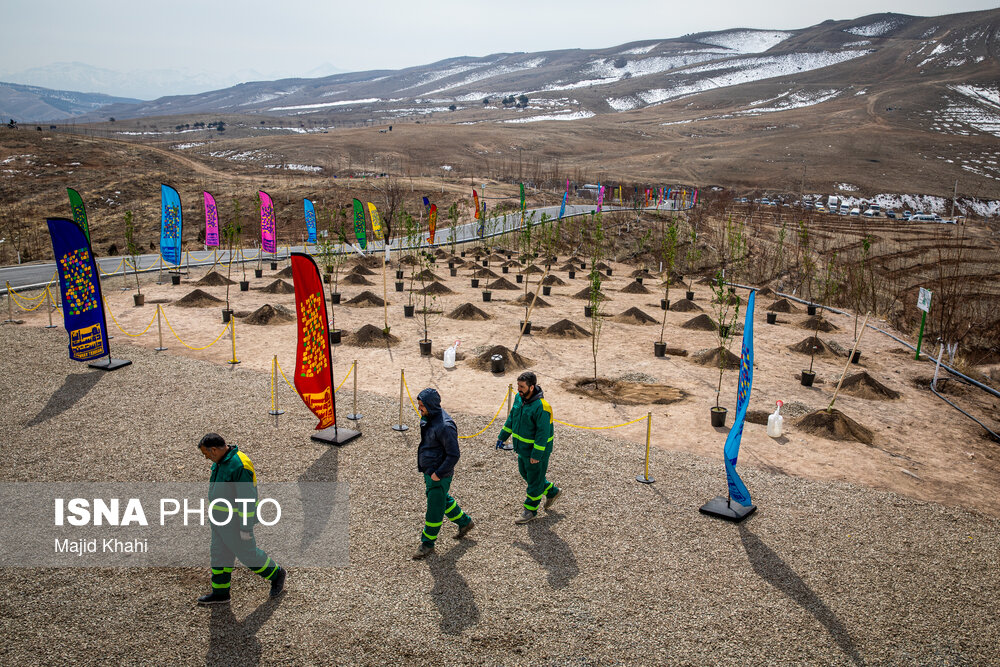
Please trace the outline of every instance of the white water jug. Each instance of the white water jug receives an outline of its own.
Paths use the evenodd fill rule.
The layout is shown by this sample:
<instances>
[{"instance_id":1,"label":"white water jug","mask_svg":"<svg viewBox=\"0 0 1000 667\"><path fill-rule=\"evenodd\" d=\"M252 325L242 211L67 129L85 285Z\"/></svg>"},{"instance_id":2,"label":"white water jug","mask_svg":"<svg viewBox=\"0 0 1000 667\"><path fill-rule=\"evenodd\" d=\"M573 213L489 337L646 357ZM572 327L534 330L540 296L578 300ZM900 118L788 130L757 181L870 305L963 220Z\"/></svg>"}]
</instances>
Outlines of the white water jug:
<instances>
[{"instance_id":1,"label":"white water jug","mask_svg":"<svg viewBox=\"0 0 1000 667\"><path fill-rule=\"evenodd\" d=\"M769 416L767 426L767 435L773 438L781 437L783 426L783 417L780 413L780 410L783 405L783 401L778 400L776 404L777 406L775 412Z\"/></svg>"},{"instance_id":2,"label":"white water jug","mask_svg":"<svg viewBox=\"0 0 1000 667\"><path fill-rule=\"evenodd\" d=\"M455 367L457 347L461 344L457 340L453 345L446 349L443 355L444 367L448 369Z\"/></svg>"}]
</instances>

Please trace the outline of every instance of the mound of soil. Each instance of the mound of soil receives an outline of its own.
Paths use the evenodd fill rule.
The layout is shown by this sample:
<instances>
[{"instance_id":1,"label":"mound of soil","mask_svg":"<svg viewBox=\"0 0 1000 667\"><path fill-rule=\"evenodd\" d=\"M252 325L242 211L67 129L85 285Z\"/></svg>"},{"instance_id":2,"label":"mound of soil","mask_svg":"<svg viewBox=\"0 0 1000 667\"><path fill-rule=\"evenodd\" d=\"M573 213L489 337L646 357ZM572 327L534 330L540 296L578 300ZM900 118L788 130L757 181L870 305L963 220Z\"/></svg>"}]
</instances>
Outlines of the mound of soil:
<instances>
[{"instance_id":1,"label":"mound of soil","mask_svg":"<svg viewBox=\"0 0 1000 667\"><path fill-rule=\"evenodd\" d=\"M591 333L582 327L567 319L562 319L546 328L543 335L556 337L577 339L591 336Z\"/></svg>"},{"instance_id":2,"label":"mound of soil","mask_svg":"<svg viewBox=\"0 0 1000 667\"><path fill-rule=\"evenodd\" d=\"M373 269L380 268L383 264L384 260L382 252L377 254L371 254L357 260L356 266L362 266L366 268Z\"/></svg>"},{"instance_id":3,"label":"mound of soil","mask_svg":"<svg viewBox=\"0 0 1000 667\"><path fill-rule=\"evenodd\" d=\"M293 278L293 274L292 267L288 266L275 274L275 278L289 278L289 279Z\"/></svg>"},{"instance_id":4,"label":"mound of soil","mask_svg":"<svg viewBox=\"0 0 1000 667\"><path fill-rule=\"evenodd\" d=\"M381 307L385 305L384 300L373 292L366 290L353 298L345 302L345 305L348 305L360 307Z\"/></svg>"},{"instance_id":5,"label":"mound of soil","mask_svg":"<svg viewBox=\"0 0 1000 667\"><path fill-rule=\"evenodd\" d=\"M522 266L522 263L515 259L510 260L506 261L501 264L502 267L518 267Z\"/></svg>"},{"instance_id":6,"label":"mound of soil","mask_svg":"<svg viewBox=\"0 0 1000 667\"><path fill-rule=\"evenodd\" d=\"M838 356L836 352L825 342L817 337L813 336L809 336L798 343L788 346L788 350L808 355L812 354L812 348L815 344L818 348L816 351L816 356Z\"/></svg>"},{"instance_id":7,"label":"mound of soil","mask_svg":"<svg viewBox=\"0 0 1000 667\"><path fill-rule=\"evenodd\" d=\"M631 272L630 277L636 278L641 277L645 279L648 278L653 278L648 269L642 268L640 269L636 269Z\"/></svg>"},{"instance_id":8,"label":"mound of soil","mask_svg":"<svg viewBox=\"0 0 1000 667\"><path fill-rule=\"evenodd\" d=\"M649 294L650 290L643 285L636 281L634 281L625 287L621 289L621 293L636 294Z\"/></svg>"},{"instance_id":9,"label":"mound of soil","mask_svg":"<svg viewBox=\"0 0 1000 667\"><path fill-rule=\"evenodd\" d=\"M718 347L696 353L691 360L700 365L718 368L720 367L720 359L724 355L725 369L735 369L739 367L740 362L740 358L731 352L720 347Z\"/></svg>"},{"instance_id":10,"label":"mound of soil","mask_svg":"<svg viewBox=\"0 0 1000 667\"><path fill-rule=\"evenodd\" d=\"M250 325L277 325L295 321L295 317L285 309L274 307L268 304L265 304L249 315L245 317L244 323Z\"/></svg>"},{"instance_id":11,"label":"mound of soil","mask_svg":"<svg viewBox=\"0 0 1000 667\"><path fill-rule=\"evenodd\" d=\"M340 284L370 286L374 284L368 280L362 275L354 273L350 273L340 279Z\"/></svg>"},{"instance_id":12,"label":"mound of soil","mask_svg":"<svg viewBox=\"0 0 1000 667\"><path fill-rule=\"evenodd\" d=\"M578 266L582 262L581 258L577 257L575 255L567 259L567 264L573 264Z\"/></svg>"},{"instance_id":13,"label":"mound of soil","mask_svg":"<svg viewBox=\"0 0 1000 667\"><path fill-rule=\"evenodd\" d=\"M382 328L368 324L363 326L356 332L347 336L346 339L347 344L365 348L374 347L393 347L399 344L400 339L390 333L386 335Z\"/></svg>"},{"instance_id":14,"label":"mound of soil","mask_svg":"<svg viewBox=\"0 0 1000 667\"><path fill-rule=\"evenodd\" d=\"M563 286L567 283L561 279L557 276L552 273L544 278L541 282L542 285L551 286Z\"/></svg>"},{"instance_id":15,"label":"mound of soil","mask_svg":"<svg viewBox=\"0 0 1000 667\"><path fill-rule=\"evenodd\" d=\"M277 279L260 290L261 292L271 294L294 294L294 286L287 283L280 279Z\"/></svg>"},{"instance_id":16,"label":"mound of soil","mask_svg":"<svg viewBox=\"0 0 1000 667\"><path fill-rule=\"evenodd\" d=\"M841 385L842 391L856 397L871 400L895 400L901 398L901 393L890 388L884 385L871 376L866 371L862 371L853 375L846 377Z\"/></svg>"},{"instance_id":17,"label":"mound of soil","mask_svg":"<svg viewBox=\"0 0 1000 667\"><path fill-rule=\"evenodd\" d=\"M525 369L535 362L517 353L515 353L503 345L498 345L492 347L475 358L470 362L470 366L478 370L491 372L491 357L498 354L504 358L506 371Z\"/></svg>"},{"instance_id":18,"label":"mound of soil","mask_svg":"<svg viewBox=\"0 0 1000 667\"><path fill-rule=\"evenodd\" d=\"M420 272L415 274L414 279L417 281L423 280L428 281L438 281L442 279L437 275L429 269L425 269Z\"/></svg>"},{"instance_id":19,"label":"mound of soil","mask_svg":"<svg viewBox=\"0 0 1000 667\"><path fill-rule=\"evenodd\" d=\"M363 265L359 264L353 267L348 273L347 275L353 274L366 276L375 275L375 272Z\"/></svg>"},{"instance_id":20,"label":"mound of soil","mask_svg":"<svg viewBox=\"0 0 1000 667\"><path fill-rule=\"evenodd\" d=\"M492 316L471 303L464 303L449 313L447 317L451 319L471 321L484 321L492 319Z\"/></svg>"},{"instance_id":21,"label":"mound of soil","mask_svg":"<svg viewBox=\"0 0 1000 667\"><path fill-rule=\"evenodd\" d=\"M797 325L800 328L816 331L826 332L837 331L840 329L831 323L820 315L816 315L807 318L807 319Z\"/></svg>"},{"instance_id":22,"label":"mound of soil","mask_svg":"<svg viewBox=\"0 0 1000 667\"><path fill-rule=\"evenodd\" d=\"M578 292L573 295L572 294L572 298L586 300L590 299L590 288L589 286L582 289ZM602 300L608 300L608 297L602 292L598 291L598 298Z\"/></svg>"},{"instance_id":23,"label":"mound of soil","mask_svg":"<svg viewBox=\"0 0 1000 667\"><path fill-rule=\"evenodd\" d=\"M799 309L791 304L787 299L780 299L769 305L766 311L778 313L792 313L799 312Z\"/></svg>"},{"instance_id":24,"label":"mound of soil","mask_svg":"<svg viewBox=\"0 0 1000 667\"><path fill-rule=\"evenodd\" d=\"M636 307L632 307L613 318L615 322L626 324L643 325L657 323L657 320Z\"/></svg>"},{"instance_id":25,"label":"mound of soil","mask_svg":"<svg viewBox=\"0 0 1000 667\"><path fill-rule=\"evenodd\" d=\"M209 307L225 303L224 301L213 296L199 289L197 289L174 302L174 305L182 307Z\"/></svg>"},{"instance_id":26,"label":"mound of soil","mask_svg":"<svg viewBox=\"0 0 1000 667\"><path fill-rule=\"evenodd\" d=\"M481 266L473 273L473 277L482 279L487 278L497 278L498 274L490 269Z\"/></svg>"},{"instance_id":27,"label":"mound of soil","mask_svg":"<svg viewBox=\"0 0 1000 667\"><path fill-rule=\"evenodd\" d=\"M546 308L552 306L539 295L535 300L533 292L532 294L522 295L511 301L512 304L519 305L531 305L534 300L534 308Z\"/></svg>"},{"instance_id":28,"label":"mound of soil","mask_svg":"<svg viewBox=\"0 0 1000 667\"><path fill-rule=\"evenodd\" d=\"M682 324L681 328L692 330L707 331L716 331L718 328L716 324L709 315L703 313Z\"/></svg>"},{"instance_id":29,"label":"mound of soil","mask_svg":"<svg viewBox=\"0 0 1000 667\"><path fill-rule=\"evenodd\" d=\"M203 286L223 286L236 284L235 282L223 276L217 272L211 271L195 283L196 285Z\"/></svg>"},{"instance_id":30,"label":"mound of soil","mask_svg":"<svg viewBox=\"0 0 1000 667\"><path fill-rule=\"evenodd\" d=\"M488 259L492 262L503 262L507 260L506 256L495 253L490 255Z\"/></svg>"},{"instance_id":31,"label":"mound of soil","mask_svg":"<svg viewBox=\"0 0 1000 667\"><path fill-rule=\"evenodd\" d=\"M703 312L702 308L692 301L687 299L681 299L671 303L669 310L676 312Z\"/></svg>"},{"instance_id":32,"label":"mound of soil","mask_svg":"<svg viewBox=\"0 0 1000 667\"><path fill-rule=\"evenodd\" d=\"M595 268L600 271L604 271L608 269L613 268L607 264L603 262L599 262L594 268Z\"/></svg>"},{"instance_id":33,"label":"mound of soil","mask_svg":"<svg viewBox=\"0 0 1000 667\"><path fill-rule=\"evenodd\" d=\"M741 301L740 297L736 294L731 291L727 296L722 299L730 305L738 305ZM711 303L721 303L720 298L714 297Z\"/></svg>"},{"instance_id":34,"label":"mound of soil","mask_svg":"<svg viewBox=\"0 0 1000 667\"><path fill-rule=\"evenodd\" d=\"M530 264L524 271L524 273L529 274L536 274L543 273L543 270L535 264Z\"/></svg>"},{"instance_id":35,"label":"mound of soil","mask_svg":"<svg viewBox=\"0 0 1000 667\"><path fill-rule=\"evenodd\" d=\"M704 276L697 280L695 284L704 285L711 285L715 283L716 279L714 275L712 276Z\"/></svg>"},{"instance_id":36,"label":"mound of soil","mask_svg":"<svg viewBox=\"0 0 1000 667\"><path fill-rule=\"evenodd\" d=\"M870 446L873 442L873 435L872 431L853 420L838 410L834 409L831 411L819 410L806 415L796 422L797 427L808 433L829 439L842 441L849 440L857 441Z\"/></svg>"},{"instance_id":37,"label":"mound of soil","mask_svg":"<svg viewBox=\"0 0 1000 667\"><path fill-rule=\"evenodd\" d=\"M411 265L416 265L420 263L417 257L411 254L405 256L400 259L400 264Z\"/></svg>"},{"instance_id":38,"label":"mound of soil","mask_svg":"<svg viewBox=\"0 0 1000 667\"><path fill-rule=\"evenodd\" d=\"M417 294L427 294L431 295L446 294L451 294L455 292L440 282L435 281L423 288L414 292Z\"/></svg>"},{"instance_id":39,"label":"mound of soil","mask_svg":"<svg viewBox=\"0 0 1000 667\"><path fill-rule=\"evenodd\" d=\"M766 298L775 296L776 293L768 287L766 287L756 290L756 294L758 298Z\"/></svg>"},{"instance_id":40,"label":"mound of soil","mask_svg":"<svg viewBox=\"0 0 1000 667\"><path fill-rule=\"evenodd\" d=\"M568 262L559 267L559 270L563 271L578 270L579 262L575 263L571 262Z\"/></svg>"},{"instance_id":41,"label":"mound of soil","mask_svg":"<svg viewBox=\"0 0 1000 667\"><path fill-rule=\"evenodd\" d=\"M565 381L564 386L568 392L621 405L642 405L647 404L664 405L680 402L688 396L684 391L664 384L636 382L629 382L600 378L595 383L593 378L578 378Z\"/></svg>"},{"instance_id":42,"label":"mound of soil","mask_svg":"<svg viewBox=\"0 0 1000 667\"><path fill-rule=\"evenodd\" d=\"M519 290L520 288L515 284L503 277L501 277L486 286L491 290Z\"/></svg>"},{"instance_id":43,"label":"mound of soil","mask_svg":"<svg viewBox=\"0 0 1000 667\"><path fill-rule=\"evenodd\" d=\"M436 249L434 254L439 258L447 258L448 256L448 252L444 250L444 249L440 247Z\"/></svg>"}]
</instances>

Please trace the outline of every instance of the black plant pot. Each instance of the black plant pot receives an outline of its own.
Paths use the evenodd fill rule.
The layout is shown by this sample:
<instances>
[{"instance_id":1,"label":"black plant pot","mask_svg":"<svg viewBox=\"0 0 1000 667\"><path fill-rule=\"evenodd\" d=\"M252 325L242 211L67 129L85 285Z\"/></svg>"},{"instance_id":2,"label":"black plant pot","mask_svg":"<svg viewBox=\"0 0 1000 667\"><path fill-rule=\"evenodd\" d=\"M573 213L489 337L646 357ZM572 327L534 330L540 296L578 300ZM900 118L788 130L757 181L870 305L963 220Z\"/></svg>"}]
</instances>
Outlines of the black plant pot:
<instances>
[{"instance_id":1,"label":"black plant pot","mask_svg":"<svg viewBox=\"0 0 1000 667\"><path fill-rule=\"evenodd\" d=\"M179 285L181 280L181 276L178 274L171 274L171 281L172 285Z\"/></svg>"},{"instance_id":2,"label":"black plant pot","mask_svg":"<svg viewBox=\"0 0 1000 667\"><path fill-rule=\"evenodd\" d=\"M584 309L584 313L586 318L590 318L592 315L592 307L590 306L585 306Z\"/></svg>"},{"instance_id":3,"label":"black plant pot","mask_svg":"<svg viewBox=\"0 0 1000 667\"><path fill-rule=\"evenodd\" d=\"M776 324L776 321L777 313L773 312L767 312L766 316L766 320L768 324Z\"/></svg>"},{"instance_id":4,"label":"black plant pot","mask_svg":"<svg viewBox=\"0 0 1000 667\"><path fill-rule=\"evenodd\" d=\"M817 311L817 306L813 304L808 304L807 307L807 314L811 316L815 315Z\"/></svg>"},{"instance_id":5,"label":"black plant pot","mask_svg":"<svg viewBox=\"0 0 1000 667\"><path fill-rule=\"evenodd\" d=\"M499 355L494 355L491 359L491 372L499 374L505 372L505 362L503 357Z\"/></svg>"},{"instance_id":6,"label":"black plant pot","mask_svg":"<svg viewBox=\"0 0 1000 667\"><path fill-rule=\"evenodd\" d=\"M448 268L451 269L455 269L455 262L453 261L449 261L448 264Z\"/></svg>"},{"instance_id":7,"label":"black plant pot","mask_svg":"<svg viewBox=\"0 0 1000 667\"><path fill-rule=\"evenodd\" d=\"M666 299L661 299L660 304L661 310L667 310L669 307L669 301Z\"/></svg>"},{"instance_id":8,"label":"black plant pot","mask_svg":"<svg viewBox=\"0 0 1000 667\"><path fill-rule=\"evenodd\" d=\"M401 270L396 270L395 275L396 279L401 281L404 277L404 272Z\"/></svg>"},{"instance_id":9,"label":"black plant pot","mask_svg":"<svg viewBox=\"0 0 1000 667\"><path fill-rule=\"evenodd\" d=\"M488 267L488 260L483 260L482 262L482 266L484 267Z\"/></svg>"},{"instance_id":10,"label":"black plant pot","mask_svg":"<svg viewBox=\"0 0 1000 667\"><path fill-rule=\"evenodd\" d=\"M133 297L135 307L139 307L144 305L144 301L145 295L139 294L134 294Z\"/></svg>"},{"instance_id":11,"label":"black plant pot","mask_svg":"<svg viewBox=\"0 0 1000 667\"><path fill-rule=\"evenodd\" d=\"M530 335L531 331L531 323L529 320L526 324L524 321L519 321L519 328L523 327L523 331L525 335Z\"/></svg>"},{"instance_id":12,"label":"black plant pot","mask_svg":"<svg viewBox=\"0 0 1000 667\"><path fill-rule=\"evenodd\" d=\"M501 269L502 269L502 273L507 274L509 273L509 266L502 266Z\"/></svg>"},{"instance_id":13,"label":"black plant pot","mask_svg":"<svg viewBox=\"0 0 1000 667\"><path fill-rule=\"evenodd\" d=\"M341 294L338 292L333 292L335 293L331 293L331 303L335 305L340 304L341 300Z\"/></svg>"},{"instance_id":14,"label":"black plant pot","mask_svg":"<svg viewBox=\"0 0 1000 667\"><path fill-rule=\"evenodd\" d=\"M404 305L404 317L408 318L412 318L414 315L415 305Z\"/></svg>"},{"instance_id":15,"label":"black plant pot","mask_svg":"<svg viewBox=\"0 0 1000 667\"><path fill-rule=\"evenodd\" d=\"M323 282L326 284L330 284L332 281L332 276L329 274L325 274L323 277ZM255 275L257 273L256 269L255 271ZM261 276L255 276L259 278Z\"/></svg>"},{"instance_id":16,"label":"black plant pot","mask_svg":"<svg viewBox=\"0 0 1000 667\"><path fill-rule=\"evenodd\" d=\"M397 281L393 284L395 284L395 291L398 292L402 292L404 288L404 282L402 281Z\"/></svg>"},{"instance_id":17,"label":"black plant pot","mask_svg":"<svg viewBox=\"0 0 1000 667\"><path fill-rule=\"evenodd\" d=\"M450 271L450 276L453 277L457 276L457 269L455 268L451 268Z\"/></svg>"},{"instance_id":18,"label":"black plant pot","mask_svg":"<svg viewBox=\"0 0 1000 667\"><path fill-rule=\"evenodd\" d=\"M523 274L517 274L516 277L516 282L518 283L522 283L524 278Z\"/></svg>"},{"instance_id":19,"label":"black plant pot","mask_svg":"<svg viewBox=\"0 0 1000 667\"><path fill-rule=\"evenodd\" d=\"M654 342L654 353L655 357L665 357L666 349L666 342Z\"/></svg>"},{"instance_id":20,"label":"black plant pot","mask_svg":"<svg viewBox=\"0 0 1000 667\"><path fill-rule=\"evenodd\" d=\"M342 337L342 331L338 329L339 330L329 330L329 340L330 344L340 344Z\"/></svg>"},{"instance_id":21,"label":"black plant pot","mask_svg":"<svg viewBox=\"0 0 1000 667\"><path fill-rule=\"evenodd\" d=\"M813 385L816 375L815 371L809 371L803 370L801 373L801 382L802 386L811 387Z\"/></svg>"},{"instance_id":22,"label":"black plant pot","mask_svg":"<svg viewBox=\"0 0 1000 667\"><path fill-rule=\"evenodd\" d=\"M262 276L263 270L261 269L254 269L254 272L255 278L261 278ZM329 278L329 276L326 277ZM329 280L326 281L329 282Z\"/></svg>"},{"instance_id":23,"label":"black plant pot","mask_svg":"<svg viewBox=\"0 0 1000 667\"><path fill-rule=\"evenodd\" d=\"M222 321L224 324L229 322L231 319L233 311L231 309L227 309L223 308L222 311Z\"/></svg>"},{"instance_id":24,"label":"black plant pot","mask_svg":"<svg viewBox=\"0 0 1000 667\"><path fill-rule=\"evenodd\" d=\"M430 264L435 265L436 263L436 259L437 259L435 255L431 255L430 254L429 259Z\"/></svg>"},{"instance_id":25,"label":"black plant pot","mask_svg":"<svg viewBox=\"0 0 1000 667\"><path fill-rule=\"evenodd\" d=\"M479 284L479 279L475 278L474 277L471 281L471 287L474 288L478 288Z\"/></svg>"},{"instance_id":26,"label":"black plant pot","mask_svg":"<svg viewBox=\"0 0 1000 667\"><path fill-rule=\"evenodd\" d=\"M491 300L491 291L487 290L486 290L482 292L482 298L483 302L490 302Z\"/></svg>"},{"instance_id":27,"label":"black plant pot","mask_svg":"<svg viewBox=\"0 0 1000 667\"><path fill-rule=\"evenodd\" d=\"M586 262L581 262L580 266L581 270L587 269L586 268Z\"/></svg>"},{"instance_id":28,"label":"black plant pot","mask_svg":"<svg viewBox=\"0 0 1000 667\"><path fill-rule=\"evenodd\" d=\"M244 280L239 282L240 291L241 291L245 292L249 290L249 281Z\"/></svg>"},{"instance_id":29,"label":"black plant pot","mask_svg":"<svg viewBox=\"0 0 1000 667\"><path fill-rule=\"evenodd\" d=\"M419 347L421 356L431 356L432 341L428 339L419 341Z\"/></svg>"},{"instance_id":30,"label":"black plant pot","mask_svg":"<svg viewBox=\"0 0 1000 667\"><path fill-rule=\"evenodd\" d=\"M859 350L855 350L852 357L851 362L853 364L859 364L860 359L861 355L861 351Z\"/></svg>"},{"instance_id":31,"label":"black plant pot","mask_svg":"<svg viewBox=\"0 0 1000 667\"><path fill-rule=\"evenodd\" d=\"M727 414L727 409L723 407L714 407L710 409L711 419L711 423L712 427L724 427Z\"/></svg>"},{"instance_id":32,"label":"black plant pot","mask_svg":"<svg viewBox=\"0 0 1000 667\"><path fill-rule=\"evenodd\" d=\"M730 330L730 325L723 325L719 327L720 333L722 338L727 338L729 334Z\"/></svg>"},{"instance_id":33,"label":"black plant pot","mask_svg":"<svg viewBox=\"0 0 1000 667\"><path fill-rule=\"evenodd\" d=\"M575 279L575 272L574 270L570 270L568 273L568 278L571 279Z\"/></svg>"},{"instance_id":34,"label":"black plant pot","mask_svg":"<svg viewBox=\"0 0 1000 667\"><path fill-rule=\"evenodd\" d=\"M611 270L610 268L606 270L606 275L609 277L613 276L612 275L612 268Z\"/></svg>"},{"instance_id":35,"label":"black plant pot","mask_svg":"<svg viewBox=\"0 0 1000 667\"><path fill-rule=\"evenodd\" d=\"M278 263L276 262L271 262L270 265L270 269L273 270L277 270L278 266Z\"/></svg>"},{"instance_id":36,"label":"black plant pot","mask_svg":"<svg viewBox=\"0 0 1000 667\"><path fill-rule=\"evenodd\" d=\"M691 300L693 301L695 297L695 295L693 291L686 291L686 298L687 300Z\"/></svg>"},{"instance_id":37,"label":"black plant pot","mask_svg":"<svg viewBox=\"0 0 1000 667\"><path fill-rule=\"evenodd\" d=\"M551 294L551 286L545 284L542 288L544 297L545 296L550 296Z\"/></svg>"},{"instance_id":38,"label":"black plant pot","mask_svg":"<svg viewBox=\"0 0 1000 667\"><path fill-rule=\"evenodd\" d=\"M640 275L640 277L636 277L636 282L641 285L643 281L643 279Z\"/></svg>"},{"instance_id":39,"label":"black plant pot","mask_svg":"<svg viewBox=\"0 0 1000 667\"><path fill-rule=\"evenodd\" d=\"M466 257L466 251L461 251L460 256L462 257Z\"/></svg>"}]
</instances>

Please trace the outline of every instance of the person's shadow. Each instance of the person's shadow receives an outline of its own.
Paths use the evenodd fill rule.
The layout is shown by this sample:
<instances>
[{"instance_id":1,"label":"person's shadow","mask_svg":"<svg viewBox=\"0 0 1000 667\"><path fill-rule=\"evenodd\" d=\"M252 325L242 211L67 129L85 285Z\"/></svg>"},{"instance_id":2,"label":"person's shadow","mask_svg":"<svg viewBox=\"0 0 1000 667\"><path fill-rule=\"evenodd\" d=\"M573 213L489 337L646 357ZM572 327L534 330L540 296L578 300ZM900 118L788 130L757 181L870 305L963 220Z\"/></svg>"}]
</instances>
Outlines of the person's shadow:
<instances>
[{"instance_id":1,"label":"person's shadow","mask_svg":"<svg viewBox=\"0 0 1000 667\"><path fill-rule=\"evenodd\" d=\"M550 512L546 515L527 524L528 536L533 540L531 544L519 541L515 542L514 546L523 550L548 571L547 578L551 588L558 590L567 587L569 582L579 574L579 568L574 554L568 544L552 530L552 526L562 520L564 515L560 513Z\"/></svg>"},{"instance_id":2,"label":"person's shadow","mask_svg":"<svg viewBox=\"0 0 1000 667\"><path fill-rule=\"evenodd\" d=\"M84 398L106 373L106 371L94 370L86 373L78 373L67 375L62 386L53 393L41 411L25 425L29 427L43 423L59 415L73 407L77 402Z\"/></svg>"},{"instance_id":3,"label":"person's shadow","mask_svg":"<svg viewBox=\"0 0 1000 667\"><path fill-rule=\"evenodd\" d=\"M458 545L441 555L433 554L428 561L430 572L434 580L434 586L431 592L431 597L441 615L440 628L442 633L449 635L456 635L479 624L480 612L474 598L473 592L463 576L456 570L456 562L471 548L477 544L474 540L465 538L459 541Z\"/></svg>"},{"instance_id":4,"label":"person's shadow","mask_svg":"<svg viewBox=\"0 0 1000 667\"><path fill-rule=\"evenodd\" d=\"M274 599L269 599L260 605L241 622L236 619L230 604L212 606L209 624L209 648L206 658L206 665L235 665L240 667L259 664L262 653L261 641L256 637L256 633L269 619L284 598L284 596Z\"/></svg>"},{"instance_id":5,"label":"person's shadow","mask_svg":"<svg viewBox=\"0 0 1000 667\"><path fill-rule=\"evenodd\" d=\"M750 563L756 574L811 614L827 631L838 646L855 664L860 665L864 663L853 640L842 622L790 567L777 554L741 523L739 527L740 537Z\"/></svg>"},{"instance_id":6,"label":"person's shadow","mask_svg":"<svg viewBox=\"0 0 1000 667\"><path fill-rule=\"evenodd\" d=\"M330 519L331 506L327 490L317 483L334 483L338 482L339 464L339 446L331 446L302 473L297 480L303 504L303 525L300 551L305 552L310 546L325 530Z\"/></svg>"}]
</instances>

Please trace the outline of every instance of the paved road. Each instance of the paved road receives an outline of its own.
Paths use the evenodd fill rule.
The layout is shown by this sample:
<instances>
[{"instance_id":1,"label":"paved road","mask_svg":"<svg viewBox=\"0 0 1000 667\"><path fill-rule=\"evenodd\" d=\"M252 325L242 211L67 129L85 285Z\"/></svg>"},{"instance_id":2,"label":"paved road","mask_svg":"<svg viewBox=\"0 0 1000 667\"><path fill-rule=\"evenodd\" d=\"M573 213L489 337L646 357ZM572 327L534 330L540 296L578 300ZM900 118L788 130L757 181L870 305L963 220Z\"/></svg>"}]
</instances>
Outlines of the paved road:
<instances>
[{"instance_id":1,"label":"paved road","mask_svg":"<svg viewBox=\"0 0 1000 667\"><path fill-rule=\"evenodd\" d=\"M6 283L16 290L43 287L54 282L56 269L54 262L35 264L0 267L0 294L6 294ZM224 264L229 260L229 252L222 250L186 252L184 266L209 266L216 262ZM485 236L495 236L521 228L521 217L519 213L512 213L487 221ZM103 275L122 275L122 256L96 258ZM479 222L475 222L457 226L456 231L456 243L479 239ZM142 272L168 270L168 266L161 265L160 254L147 254L140 257L139 267ZM538 225L543 214L551 219L559 215L559 205L528 210L526 220ZM567 205L564 218L588 215L596 209L596 205ZM447 247L450 243L450 230L446 228L437 232L434 246L429 246L424 238L421 247ZM289 252L317 252L317 247L313 245L308 249L304 246L279 246L278 260L287 258ZM393 251L410 249L404 238L392 239L390 246ZM353 248L336 244L333 252L342 253L355 252ZM256 262L257 258L256 251L250 251L244 261ZM674 202L667 202L658 210L673 210L670 206ZM622 210L617 207L605 206L605 210ZM376 241L377 250L381 251L384 246ZM373 246L369 245L368 251L373 251ZM239 261L239 257L234 255L234 261ZM265 254L265 262L271 257ZM655 206L645 210L656 210Z\"/></svg>"}]
</instances>

